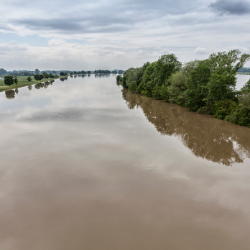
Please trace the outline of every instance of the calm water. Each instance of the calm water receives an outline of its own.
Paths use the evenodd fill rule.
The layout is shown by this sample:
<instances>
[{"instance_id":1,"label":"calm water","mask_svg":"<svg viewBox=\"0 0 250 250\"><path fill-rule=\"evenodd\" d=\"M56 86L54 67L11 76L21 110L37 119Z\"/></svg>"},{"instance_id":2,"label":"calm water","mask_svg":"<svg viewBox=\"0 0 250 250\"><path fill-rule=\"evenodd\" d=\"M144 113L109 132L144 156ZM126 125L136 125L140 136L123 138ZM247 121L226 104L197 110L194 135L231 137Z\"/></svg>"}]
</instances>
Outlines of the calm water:
<instances>
[{"instance_id":1,"label":"calm water","mask_svg":"<svg viewBox=\"0 0 250 250\"><path fill-rule=\"evenodd\" d=\"M194 114L184 108L123 91L115 82L115 76L98 78L98 76L71 78L64 81L57 80L51 85L38 85L30 90L26 87L7 94L0 92L0 129L1 133L0 148L0 250L83 250L153 250L169 249L174 250L209 250L213 249L242 250L249 249L250 213L250 129L215 119L210 116Z\"/></svg>"}]
</instances>

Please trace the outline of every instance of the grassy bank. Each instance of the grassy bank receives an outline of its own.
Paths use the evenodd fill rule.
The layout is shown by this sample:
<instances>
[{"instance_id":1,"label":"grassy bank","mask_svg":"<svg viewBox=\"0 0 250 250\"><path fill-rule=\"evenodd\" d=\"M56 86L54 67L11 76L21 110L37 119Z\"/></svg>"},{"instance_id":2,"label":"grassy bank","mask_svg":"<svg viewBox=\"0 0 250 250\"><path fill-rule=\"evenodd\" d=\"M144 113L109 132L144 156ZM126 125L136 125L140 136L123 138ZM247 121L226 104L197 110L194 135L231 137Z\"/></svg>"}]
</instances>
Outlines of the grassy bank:
<instances>
[{"instance_id":1,"label":"grassy bank","mask_svg":"<svg viewBox=\"0 0 250 250\"><path fill-rule=\"evenodd\" d=\"M250 72L237 72L237 75L250 75Z\"/></svg>"},{"instance_id":2,"label":"grassy bank","mask_svg":"<svg viewBox=\"0 0 250 250\"><path fill-rule=\"evenodd\" d=\"M34 80L33 76L32 79L32 80L30 83L27 79L27 76L18 76L17 79L18 79L18 83L16 85L15 83L9 86L8 86L4 84L4 80L0 80L0 92L7 91L5 90L10 90L22 87L28 86L30 85L39 83L53 80L58 79L61 77L53 78L43 79L38 81Z\"/></svg>"}]
</instances>

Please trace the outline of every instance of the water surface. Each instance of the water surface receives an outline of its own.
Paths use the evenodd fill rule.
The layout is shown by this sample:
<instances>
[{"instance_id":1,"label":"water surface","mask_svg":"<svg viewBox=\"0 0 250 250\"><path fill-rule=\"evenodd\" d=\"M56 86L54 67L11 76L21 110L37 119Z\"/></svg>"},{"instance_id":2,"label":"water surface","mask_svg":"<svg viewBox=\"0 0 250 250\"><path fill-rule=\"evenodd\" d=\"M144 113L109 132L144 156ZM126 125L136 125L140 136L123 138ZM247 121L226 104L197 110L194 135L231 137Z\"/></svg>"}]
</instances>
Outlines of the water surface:
<instances>
[{"instance_id":1,"label":"water surface","mask_svg":"<svg viewBox=\"0 0 250 250\"><path fill-rule=\"evenodd\" d=\"M116 85L115 76L105 77L87 76L57 80L52 84L42 84L6 93L0 93L0 129L1 133L0 148L0 250L39 250L98 249L111 250L124 249L151 250L174 249L178 250L249 249L250 211L249 193L250 189L250 129L215 119L210 116L192 113L182 107L130 93Z\"/></svg>"}]
</instances>

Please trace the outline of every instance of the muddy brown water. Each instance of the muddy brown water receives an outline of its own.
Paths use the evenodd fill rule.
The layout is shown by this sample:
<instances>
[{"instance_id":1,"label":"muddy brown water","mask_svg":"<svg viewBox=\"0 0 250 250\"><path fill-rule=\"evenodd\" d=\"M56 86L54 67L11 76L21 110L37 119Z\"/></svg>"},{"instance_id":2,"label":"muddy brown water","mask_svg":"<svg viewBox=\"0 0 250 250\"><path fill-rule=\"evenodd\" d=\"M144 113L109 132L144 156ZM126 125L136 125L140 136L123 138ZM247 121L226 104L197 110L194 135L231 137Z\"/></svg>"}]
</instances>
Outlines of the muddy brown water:
<instances>
[{"instance_id":1,"label":"muddy brown water","mask_svg":"<svg viewBox=\"0 0 250 250\"><path fill-rule=\"evenodd\" d=\"M213 249L242 250L249 249L250 213L250 129L215 119L210 116L195 114L182 107L127 92L115 84L115 76L105 77L86 76L54 81L54 83L22 88L10 93L0 93L0 129L1 133L0 150L0 250L76 250L80 249L97 250L160 250L164 249L179 250L209 250Z\"/></svg>"}]
</instances>

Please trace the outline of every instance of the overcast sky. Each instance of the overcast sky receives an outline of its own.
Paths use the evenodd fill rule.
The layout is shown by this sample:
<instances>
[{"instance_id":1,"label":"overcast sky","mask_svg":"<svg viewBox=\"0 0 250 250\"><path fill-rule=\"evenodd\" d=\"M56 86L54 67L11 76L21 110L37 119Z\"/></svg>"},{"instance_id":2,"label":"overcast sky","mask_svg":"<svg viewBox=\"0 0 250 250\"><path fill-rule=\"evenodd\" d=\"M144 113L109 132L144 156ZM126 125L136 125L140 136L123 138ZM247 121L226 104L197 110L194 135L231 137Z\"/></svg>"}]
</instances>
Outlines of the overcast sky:
<instances>
[{"instance_id":1,"label":"overcast sky","mask_svg":"<svg viewBox=\"0 0 250 250\"><path fill-rule=\"evenodd\" d=\"M208 57L210 53L239 48L242 52L250 53L250 0L133 0L94 0L90 1L78 0L0 0L0 66L8 70L19 69L28 69L33 70L37 67L41 70L52 69L87 70L102 69L125 69L142 65L146 61L156 61L162 54L174 53L183 63L195 59L203 59ZM246 66L250 66L249 62Z\"/></svg>"}]
</instances>

